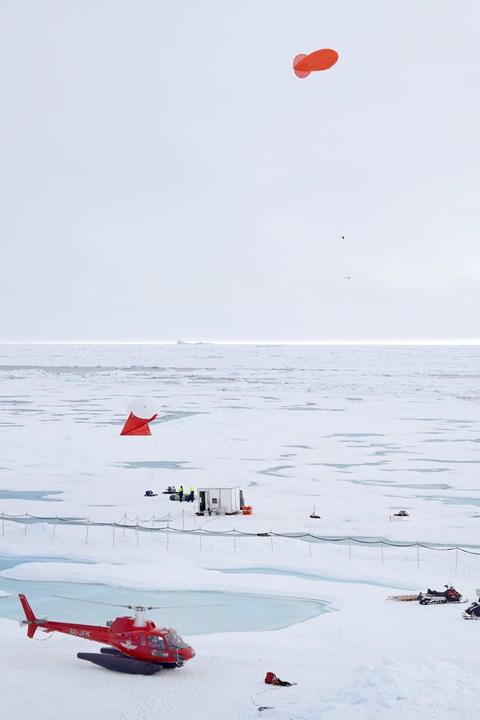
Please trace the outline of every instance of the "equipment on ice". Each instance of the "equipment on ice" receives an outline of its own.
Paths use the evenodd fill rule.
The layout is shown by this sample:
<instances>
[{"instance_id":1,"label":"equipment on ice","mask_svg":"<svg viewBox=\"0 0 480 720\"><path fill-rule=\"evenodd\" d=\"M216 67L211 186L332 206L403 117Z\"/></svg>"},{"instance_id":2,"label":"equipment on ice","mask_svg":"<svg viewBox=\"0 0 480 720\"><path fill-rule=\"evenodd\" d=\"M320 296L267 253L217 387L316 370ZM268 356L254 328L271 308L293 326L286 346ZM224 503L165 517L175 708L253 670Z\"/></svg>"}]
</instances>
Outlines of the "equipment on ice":
<instances>
[{"instance_id":1,"label":"equipment on ice","mask_svg":"<svg viewBox=\"0 0 480 720\"><path fill-rule=\"evenodd\" d=\"M462 618L469 620L475 620L480 619L480 588L476 588L476 593L478 597L478 600L473 602L462 614Z\"/></svg>"},{"instance_id":2,"label":"equipment on ice","mask_svg":"<svg viewBox=\"0 0 480 720\"><path fill-rule=\"evenodd\" d=\"M289 687L297 684L286 681L281 681L275 674L271 672L267 672L265 678L264 683L278 686Z\"/></svg>"},{"instance_id":3,"label":"equipment on ice","mask_svg":"<svg viewBox=\"0 0 480 720\"><path fill-rule=\"evenodd\" d=\"M151 435L151 431L149 425L157 416L157 414L155 414L149 418L140 418L136 416L131 412L125 423L120 435L127 436L146 436Z\"/></svg>"},{"instance_id":4,"label":"equipment on ice","mask_svg":"<svg viewBox=\"0 0 480 720\"><path fill-rule=\"evenodd\" d=\"M390 520L402 520L409 517L409 513L405 510L399 510L399 511L390 516Z\"/></svg>"},{"instance_id":5,"label":"equipment on ice","mask_svg":"<svg viewBox=\"0 0 480 720\"><path fill-rule=\"evenodd\" d=\"M468 599L463 599L463 596L452 586L445 585L446 591L439 591L428 589L426 593L420 593L419 598L419 603L423 605L455 603L464 603L468 602Z\"/></svg>"}]
</instances>

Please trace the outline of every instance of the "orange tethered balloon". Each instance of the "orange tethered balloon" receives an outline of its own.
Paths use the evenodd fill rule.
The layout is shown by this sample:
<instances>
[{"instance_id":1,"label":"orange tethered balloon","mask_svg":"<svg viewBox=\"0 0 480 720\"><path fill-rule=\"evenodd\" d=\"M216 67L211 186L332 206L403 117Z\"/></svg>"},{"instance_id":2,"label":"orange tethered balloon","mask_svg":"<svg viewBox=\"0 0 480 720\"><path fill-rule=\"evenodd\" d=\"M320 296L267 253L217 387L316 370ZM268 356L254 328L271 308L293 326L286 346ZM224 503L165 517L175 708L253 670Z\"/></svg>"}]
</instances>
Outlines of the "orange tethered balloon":
<instances>
[{"instance_id":1,"label":"orange tethered balloon","mask_svg":"<svg viewBox=\"0 0 480 720\"><path fill-rule=\"evenodd\" d=\"M313 71L318 71L330 69L337 62L339 55L335 50L329 49L321 49L308 54L309 55L301 54L297 55L293 61L293 69L297 77L304 78L308 76Z\"/></svg>"}]
</instances>

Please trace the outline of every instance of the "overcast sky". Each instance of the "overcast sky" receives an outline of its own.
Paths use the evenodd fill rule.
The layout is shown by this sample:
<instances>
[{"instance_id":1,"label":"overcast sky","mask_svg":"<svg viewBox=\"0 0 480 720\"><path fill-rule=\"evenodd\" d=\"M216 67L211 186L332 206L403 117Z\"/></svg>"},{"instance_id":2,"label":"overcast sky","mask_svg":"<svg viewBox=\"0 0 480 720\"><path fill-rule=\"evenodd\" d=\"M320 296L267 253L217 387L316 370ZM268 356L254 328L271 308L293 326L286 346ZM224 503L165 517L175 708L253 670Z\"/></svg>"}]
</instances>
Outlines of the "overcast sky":
<instances>
[{"instance_id":1,"label":"overcast sky","mask_svg":"<svg viewBox=\"0 0 480 720\"><path fill-rule=\"evenodd\" d=\"M41 0L0 0L0 226L2 250L0 293L0 341L324 340L479 339L480 333L480 5L476 0ZM291 69L293 56L325 47L336 48L340 57L333 69L298 80Z\"/></svg>"}]
</instances>

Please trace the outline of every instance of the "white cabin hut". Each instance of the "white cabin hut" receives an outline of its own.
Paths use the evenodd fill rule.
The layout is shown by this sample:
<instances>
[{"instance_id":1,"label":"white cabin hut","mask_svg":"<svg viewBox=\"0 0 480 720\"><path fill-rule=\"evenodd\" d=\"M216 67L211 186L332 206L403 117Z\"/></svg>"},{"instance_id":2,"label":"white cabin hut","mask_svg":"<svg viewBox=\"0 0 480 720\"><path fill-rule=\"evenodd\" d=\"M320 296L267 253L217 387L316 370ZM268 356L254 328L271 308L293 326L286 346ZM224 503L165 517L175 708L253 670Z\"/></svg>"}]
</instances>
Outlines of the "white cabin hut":
<instances>
[{"instance_id":1,"label":"white cabin hut","mask_svg":"<svg viewBox=\"0 0 480 720\"><path fill-rule=\"evenodd\" d=\"M233 487L211 488L198 488L196 500L196 514L201 515L222 514L231 515L240 513L243 505L243 493L239 486Z\"/></svg>"}]
</instances>

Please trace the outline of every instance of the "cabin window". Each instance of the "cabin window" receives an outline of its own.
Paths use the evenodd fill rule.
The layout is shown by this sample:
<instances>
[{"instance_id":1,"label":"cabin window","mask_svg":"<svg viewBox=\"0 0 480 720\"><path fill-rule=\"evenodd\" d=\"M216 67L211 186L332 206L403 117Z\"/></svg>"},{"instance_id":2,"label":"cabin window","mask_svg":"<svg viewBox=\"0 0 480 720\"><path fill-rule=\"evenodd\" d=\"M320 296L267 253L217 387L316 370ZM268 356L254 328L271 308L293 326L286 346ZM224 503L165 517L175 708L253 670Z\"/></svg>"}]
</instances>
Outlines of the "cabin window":
<instances>
[{"instance_id":1,"label":"cabin window","mask_svg":"<svg viewBox=\"0 0 480 720\"><path fill-rule=\"evenodd\" d=\"M166 648L164 640L161 637L153 635L149 635L148 638L148 642L150 647L152 648L161 649L165 650Z\"/></svg>"},{"instance_id":2,"label":"cabin window","mask_svg":"<svg viewBox=\"0 0 480 720\"><path fill-rule=\"evenodd\" d=\"M169 633L166 638L168 645L171 649L175 649L188 648L188 644L182 639L178 633Z\"/></svg>"},{"instance_id":3,"label":"cabin window","mask_svg":"<svg viewBox=\"0 0 480 720\"><path fill-rule=\"evenodd\" d=\"M144 647L145 647L147 643L146 640L146 636L145 634L141 634L140 637L140 645Z\"/></svg>"}]
</instances>

